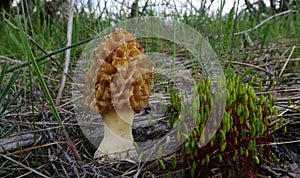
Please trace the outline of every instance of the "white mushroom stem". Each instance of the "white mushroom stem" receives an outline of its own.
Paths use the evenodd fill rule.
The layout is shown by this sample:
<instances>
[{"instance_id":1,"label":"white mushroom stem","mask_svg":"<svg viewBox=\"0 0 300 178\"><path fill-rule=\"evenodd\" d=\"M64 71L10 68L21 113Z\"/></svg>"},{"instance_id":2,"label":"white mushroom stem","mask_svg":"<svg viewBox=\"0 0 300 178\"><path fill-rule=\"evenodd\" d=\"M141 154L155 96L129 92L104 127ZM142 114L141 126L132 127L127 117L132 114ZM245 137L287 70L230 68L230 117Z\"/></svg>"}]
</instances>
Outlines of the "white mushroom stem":
<instances>
[{"instance_id":1,"label":"white mushroom stem","mask_svg":"<svg viewBox=\"0 0 300 178\"><path fill-rule=\"evenodd\" d=\"M100 145L94 155L94 159L106 156L110 158L125 159L129 156L132 156L127 154L132 154L136 153L135 146L134 148L133 141L134 141L132 133L132 126L134 115L133 110L128 110L115 112L114 108L101 114L104 122L104 136L102 141Z\"/></svg>"}]
</instances>

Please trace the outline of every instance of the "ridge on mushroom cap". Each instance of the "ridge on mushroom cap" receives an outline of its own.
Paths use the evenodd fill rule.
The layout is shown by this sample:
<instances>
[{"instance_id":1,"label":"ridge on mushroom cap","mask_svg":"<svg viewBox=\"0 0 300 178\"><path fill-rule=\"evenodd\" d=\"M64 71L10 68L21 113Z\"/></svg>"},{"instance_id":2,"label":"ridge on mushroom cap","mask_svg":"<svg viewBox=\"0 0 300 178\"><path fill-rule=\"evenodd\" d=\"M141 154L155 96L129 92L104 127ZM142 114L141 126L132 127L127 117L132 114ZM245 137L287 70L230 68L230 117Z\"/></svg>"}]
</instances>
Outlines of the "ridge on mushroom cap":
<instances>
[{"instance_id":1,"label":"ridge on mushroom cap","mask_svg":"<svg viewBox=\"0 0 300 178\"><path fill-rule=\"evenodd\" d=\"M83 107L89 114L97 114L109 110L114 109L115 105L122 108L130 106L135 112L138 112L147 106L148 102L149 94L153 87L152 84L153 75L152 70L153 67L151 62L146 57L143 53L143 50L140 46L135 35L128 32L121 28L117 28L111 33L103 38L103 42L96 47L94 51L94 58L91 64L85 79L85 91L82 102ZM112 97L112 92L114 96Z\"/></svg>"}]
</instances>

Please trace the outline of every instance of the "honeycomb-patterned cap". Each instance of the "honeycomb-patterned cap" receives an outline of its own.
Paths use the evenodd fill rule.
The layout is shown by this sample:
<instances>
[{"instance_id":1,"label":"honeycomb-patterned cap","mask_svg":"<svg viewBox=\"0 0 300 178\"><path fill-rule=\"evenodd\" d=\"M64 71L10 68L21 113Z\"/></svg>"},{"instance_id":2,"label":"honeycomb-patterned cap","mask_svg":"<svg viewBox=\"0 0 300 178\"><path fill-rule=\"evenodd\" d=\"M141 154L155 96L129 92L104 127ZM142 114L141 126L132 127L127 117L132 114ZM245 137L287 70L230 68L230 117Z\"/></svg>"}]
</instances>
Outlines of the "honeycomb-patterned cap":
<instances>
[{"instance_id":1,"label":"honeycomb-patterned cap","mask_svg":"<svg viewBox=\"0 0 300 178\"><path fill-rule=\"evenodd\" d=\"M85 79L85 91L82 103L85 110L91 114L103 113L105 111L113 109L127 109L128 106L136 112L140 111L148 105L149 94L153 87L152 85L153 73L152 74L153 67L152 63L147 59L138 43L136 36L121 28L116 28L113 32L104 38L102 43L94 49L94 58L91 64Z\"/></svg>"}]
</instances>

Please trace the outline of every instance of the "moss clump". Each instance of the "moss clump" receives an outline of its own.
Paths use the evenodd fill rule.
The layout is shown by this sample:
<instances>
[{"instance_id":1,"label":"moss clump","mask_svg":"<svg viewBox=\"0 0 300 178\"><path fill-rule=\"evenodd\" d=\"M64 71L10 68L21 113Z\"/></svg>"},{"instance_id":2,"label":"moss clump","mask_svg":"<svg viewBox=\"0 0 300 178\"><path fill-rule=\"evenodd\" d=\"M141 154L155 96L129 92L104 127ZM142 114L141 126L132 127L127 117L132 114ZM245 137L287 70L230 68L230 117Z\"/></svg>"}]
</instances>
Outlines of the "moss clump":
<instances>
[{"instance_id":1,"label":"moss clump","mask_svg":"<svg viewBox=\"0 0 300 178\"><path fill-rule=\"evenodd\" d=\"M274 101L270 94L266 99L263 95L257 96L253 88L247 84L241 82L240 78L235 75L226 80L226 106L222 121L217 131L208 144L201 146L204 141L205 137L201 137L207 121L210 111L212 102L212 98L209 87L210 83L208 79L200 81L197 86L199 97L199 114L196 115L196 126L178 151L181 160L180 164L189 169L189 176L199 177L200 176L206 176L210 174L210 170L215 167L224 168L223 173L233 176L249 176L253 175L253 165L260 164L262 159L269 157L269 151L267 144L269 141L270 133L275 129L268 126L274 119L271 117L277 115L277 111L274 107ZM171 102L174 107L172 113L178 113L182 107L179 103L180 99L174 91L171 95ZM195 118L195 114L190 111L189 116Z\"/></svg>"}]
</instances>

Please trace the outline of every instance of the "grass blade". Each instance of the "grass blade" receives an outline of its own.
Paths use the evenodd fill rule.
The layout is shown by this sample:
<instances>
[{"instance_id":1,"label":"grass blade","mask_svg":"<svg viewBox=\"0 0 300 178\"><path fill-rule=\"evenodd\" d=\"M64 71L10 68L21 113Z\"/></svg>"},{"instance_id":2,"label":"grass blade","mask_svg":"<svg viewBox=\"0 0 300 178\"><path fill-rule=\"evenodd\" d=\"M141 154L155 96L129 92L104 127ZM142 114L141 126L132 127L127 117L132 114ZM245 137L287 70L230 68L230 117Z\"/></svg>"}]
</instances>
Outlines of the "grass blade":
<instances>
[{"instance_id":1,"label":"grass blade","mask_svg":"<svg viewBox=\"0 0 300 178\"><path fill-rule=\"evenodd\" d=\"M3 78L4 80L4 75L5 75L9 65L7 62L6 60L3 66L2 70L0 74L0 83L2 87Z\"/></svg>"},{"instance_id":2,"label":"grass blade","mask_svg":"<svg viewBox=\"0 0 300 178\"><path fill-rule=\"evenodd\" d=\"M9 81L2 92L0 96L0 100L2 100L4 96L8 93L9 90L12 86L18 77L21 71L20 70L15 72L14 72Z\"/></svg>"},{"instance_id":3,"label":"grass blade","mask_svg":"<svg viewBox=\"0 0 300 178\"><path fill-rule=\"evenodd\" d=\"M222 47L221 49L222 53L221 53L223 58L223 62L225 60L224 57L225 57L229 47L229 42L230 38L233 28L234 13L235 7L232 7L229 13L226 24L225 31L222 43Z\"/></svg>"},{"instance_id":4,"label":"grass blade","mask_svg":"<svg viewBox=\"0 0 300 178\"><path fill-rule=\"evenodd\" d=\"M25 103L23 103L15 107L14 108L7 111L8 108L19 99L19 96L24 93L24 89L23 87L20 91L19 90L15 96L14 94L14 96L11 100L6 102L5 106L3 108L0 112L0 118L1 118L6 115L15 111L25 105Z\"/></svg>"}]
</instances>

